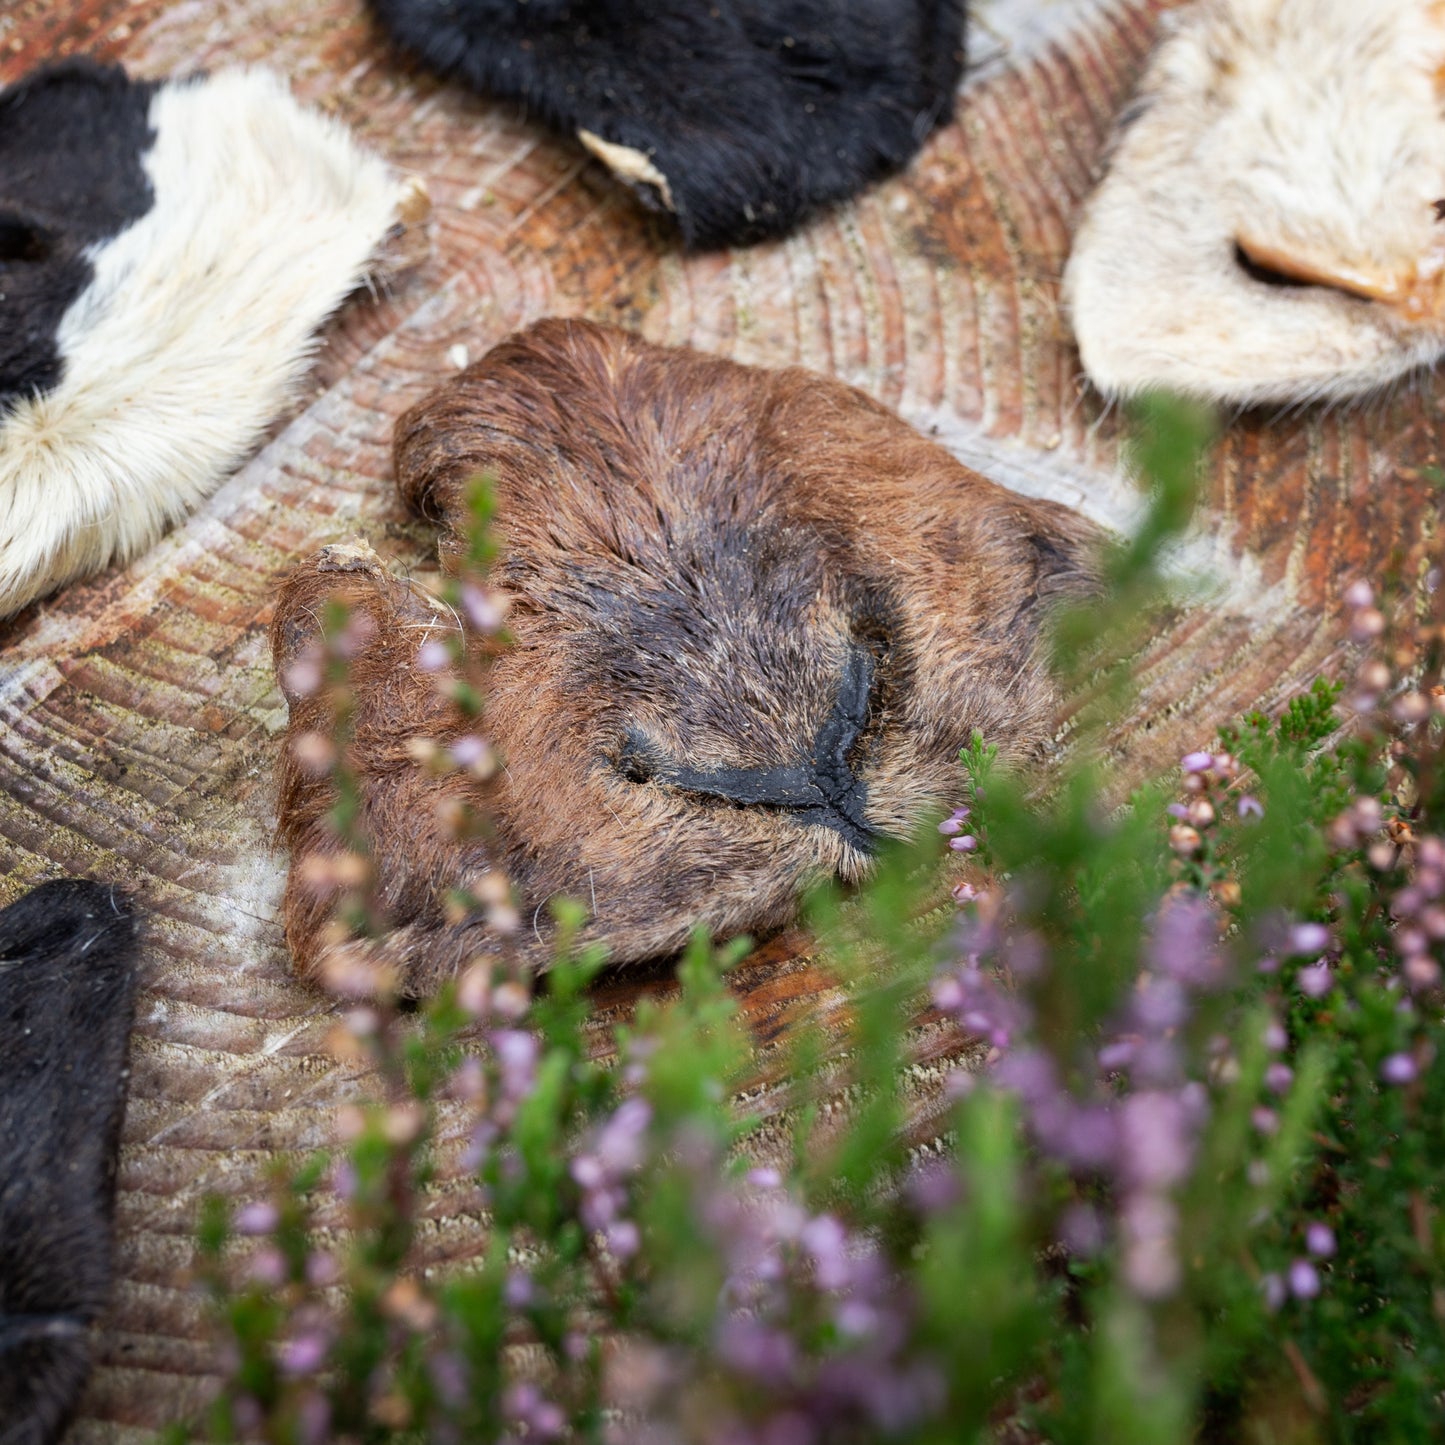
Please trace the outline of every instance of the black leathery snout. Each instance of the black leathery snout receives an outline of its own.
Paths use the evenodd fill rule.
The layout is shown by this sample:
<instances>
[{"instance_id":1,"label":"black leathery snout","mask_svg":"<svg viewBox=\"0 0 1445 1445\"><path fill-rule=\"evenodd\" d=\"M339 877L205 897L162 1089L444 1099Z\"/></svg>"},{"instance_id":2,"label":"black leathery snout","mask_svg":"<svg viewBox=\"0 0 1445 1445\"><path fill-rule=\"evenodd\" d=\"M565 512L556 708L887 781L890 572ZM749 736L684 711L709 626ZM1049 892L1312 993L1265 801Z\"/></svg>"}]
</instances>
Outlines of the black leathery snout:
<instances>
[{"instance_id":1,"label":"black leathery snout","mask_svg":"<svg viewBox=\"0 0 1445 1445\"><path fill-rule=\"evenodd\" d=\"M618 769L630 782L651 782L744 807L764 807L797 814L800 824L830 827L861 852L873 853L875 833L866 820L867 789L849 759L867 725L875 671L874 657L867 648L854 644L848 649L834 706L818 731L806 760L767 767L726 767L699 769L668 759L646 734L632 725L625 729L623 747L617 762Z\"/></svg>"}]
</instances>

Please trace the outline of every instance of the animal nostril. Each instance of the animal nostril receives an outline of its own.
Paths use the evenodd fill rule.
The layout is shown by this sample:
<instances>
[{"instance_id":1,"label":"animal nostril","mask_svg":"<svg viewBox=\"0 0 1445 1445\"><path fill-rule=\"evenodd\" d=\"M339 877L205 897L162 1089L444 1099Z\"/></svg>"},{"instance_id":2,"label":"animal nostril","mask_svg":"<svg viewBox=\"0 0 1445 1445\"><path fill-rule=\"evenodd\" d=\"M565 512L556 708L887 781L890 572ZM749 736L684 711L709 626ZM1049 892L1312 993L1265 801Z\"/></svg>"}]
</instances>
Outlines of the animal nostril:
<instances>
[{"instance_id":1,"label":"animal nostril","mask_svg":"<svg viewBox=\"0 0 1445 1445\"><path fill-rule=\"evenodd\" d=\"M1375 271L1328 254L1310 254L1299 248L1271 244L1241 235L1235 240L1234 257L1237 265L1256 282L1273 287L1305 288L1312 287L1327 289L1365 300L1399 304L1407 298L1408 286L1398 274Z\"/></svg>"},{"instance_id":2,"label":"animal nostril","mask_svg":"<svg viewBox=\"0 0 1445 1445\"><path fill-rule=\"evenodd\" d=\"M1276 287L1299 288L1303 283L1296 278L1275 270L1252 257L1237 240L1234 247L1234 259L1239 268L1253 280L1261 284Z\"/></svg>"},{"instance_id":3,"label":"animal nostril","mask_svg":"<svg viewBox=\"0 0 1445 1445\"><path fill-rule=\"evenodd\" d=\"M0 263L33 263L43 261L51 254L51 237L44 229L19 216L11 214L0 214Z\"/></svg>"},{"instance_id":4,"label":"animal nostril","mask_svg":"<svg viewBox=\"0 0 1445 1445\"><path fill-rule=\"evenodd\" d=\"M624 737L623 745L616 762L617 771L624 780L633 784L643 784L654 780L656 769L646 737L639 730L629 727Z\"/></svg>"}]
</instances>

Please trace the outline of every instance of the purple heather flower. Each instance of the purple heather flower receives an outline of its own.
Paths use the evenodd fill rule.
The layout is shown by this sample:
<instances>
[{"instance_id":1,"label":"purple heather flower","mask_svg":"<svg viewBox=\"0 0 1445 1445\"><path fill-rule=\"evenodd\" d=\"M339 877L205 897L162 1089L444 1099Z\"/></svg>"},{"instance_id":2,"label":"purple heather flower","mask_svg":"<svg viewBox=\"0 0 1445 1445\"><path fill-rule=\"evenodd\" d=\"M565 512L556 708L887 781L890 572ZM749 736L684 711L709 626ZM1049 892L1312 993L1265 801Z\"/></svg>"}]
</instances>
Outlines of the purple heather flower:
<instances>
[{"instance_id":1,"label":"purple heather flower","mask_svg":"<svg viewBox=\"0 0 1445 1445\"><path fill-rule=\"evenodd\" d=\"M280 1216L276 1206L268 1201L257 1201L243 1207L236 1215L234 1221L234 1228L237 1233L248 1236L257 1236L272 1233L279 1223Z\"/></svg>"},{"instance_id":2,"label":"purple heather flower","mask_svg":"<svg viewBox=\"0 0 1445 1445\"><path fill-rule=\"evenodd\" d=\"M280 1251L273 1246L267 1246L258 1250L248 1262L246 1273L251 1282L262 1286L273 1288L285 1282L287 1275L287 1267L285 1258Z\"/></svg>"},{"instance_id":3,"label":"purple heather flower","mask_svg":"<svg viewBox=\"0 0 1445 1445\"><path fill-rule=\"evenodd\" d=\"M522 1030L496 1030L489 1037L501 1070L503 1092L512 1099L522 1099L531 1090L539 1051L538 1040L531 1034Z\"/></svg>"},{"instance_id":4,"label":"purple heather flower","mask_svg":"<svg viewBox=\"0 0 1445 1445\"><path fill-rule=\"evenodd\" d=\"M1181 803L1176 802L1168 805L1166 809L1167 814L1177 820L1185 820L1189 815L1189 810L1187 806Z\"/></svg>"},{"instance_id":5,"label":"purple heather flower","mask_svg":"<svg viewBox=\"0 0 1445 1445\"><path fill-rule=\"evenodd\" d=\"M448 666L451 660L451 654L445 643L436 639L431 639L422 643L417 652L416 665L419 671L430 673L441 671Z\"/></svg>"},{"instance_id":6,"label":"purple heather flower","mask_svg":"<svg viewBox=\"0 0 1445 1445\"><path fill-rule=\"evenodd\" d=\"M427 1367L438 1395L445 1404L453 1408L463 1405L467 1398L467 1371L463 1359L451 1351L439 1351L430 1355L427 1360Z\"/></svg>"},{"instance_id":7,"label":"purple heather flower","mask_svg":"<svg viewBox=\"0 0 1445 1445\"><path fill-rule=\"evenodd\" d=\"M1207 900L1196 896L1165 900L1159 909L1149 936L1147 958L1153 969L1173 980L1196 987L1207 985L1217 980L1221 970L1217 947L1218 917L1214 908Z\"/></svg>"},{"instance_id":8,"label":"purple heather flower","mask_svg":"<svg viewBox=\"0 0 1445 1445\"><path fill-rule=\"evenodd\" d=\"M1107 1044L1098 1051L1097 1060L1100 1070L1106 1073L1112 1073L1127 1067L1134 1059L1137 1049L1137 1041L1129 1039L1122 1039Z\"/></svg>"},{"instance_id":9,"label":"purple heather flower","mask_svg":"<svg viewBox=\"0 0 1445 1445\"><path fill-rule=\"evenodd\" d=\"M1321 1288L1320 1276L1314 1265L1305 1259L1297 1259L1289 1266L1288 1277L1289 1289L1296 1299L1303 1300L1313 1299L1319 1295Z\"/></svg>"},{"instance_id":10,"label":"purple heather flower","mask_svg":"<svg viewBox=\"0 0 1445 1445\"><path fill-rule=\"evenodd\" d=\"M965 1001L965 994L962 984L953 976L945 975L934 982L931 992L934 1004L941 1012L951 1013L962 1007Z\"/></svg>"},{"instance_id":11,"label":"purple heather flower","mask_svg":"<svg viewBox=\"0 0 1445 1445\"><path fill-rule=\"evenodd\" d=\"M235 1398L232 1403L232 1413L234 1424L243 1432L258 1432L265 1418L261 1403L250 1393L243 1393Z\"/></svg>"},{"instance_id":12,"label":"purple heather flower","mask_svg":"<svg viewBox=\"0 0 1445 1445\"><path fill-rule=\"evenodd\" d=\"M1186 1083L1178 1091L1178 1098L1185 1117L1190 1126L1196 1128L1202 1127L1208 1120L1210 1115L1209 1091L1202 1082L1195 1080Z\"/></svg>"},{"instance_id":13,"label":"purple heather flower","mask_svg":"<svg viewBox=\"0 0 1445 1445\"><path fill-rule=\"evenodd\" d=\"M1383 1081L1392 1085L1405 1085L1415 1080L1418 1075L1418 1068L1411 1054L1399 1052L1390 1055L1381 1063L1380 1076Z\"/></svg>"},{"instance_id":14,"label":"purple heather flower","mask_svg":"<svg viewBox=\"0 0 1445 1445\"><path fill-rule=\"evenodd\" d=\"M1266 1307L1273 1314L1283 1307L1288 1297L1288 1288L1284 1279L1277 1273L1271 1272L1261 1276L1260 1286L1263 1293Z\"/></svg>"},{"instance_id":15,"label":"purple heather flower","mask_svg":"<svg viewBox=\"0 0 1445 1445\"><path fill-rule=\"evenodd\" d=\"M1373 606L1375 600L1373 590L1369 583L1360 578L1352 583L1344 590L1343 597L1344 604L1353 609L1361 609Z\"/></svg>"},{"instance_id":16,"label":"purple heather flower","mask_svg":"<svg viewBox=\"0 0 1445 1445\"><path fill-rule=\"evenodd\" d=\"M1132 1001L1132 1015L1140 1029L1149 1032L1163 1033L1178 1027L1189 1016L1189 1001L1182 986L1173 978L1155 978L1149 980L1135 992Z\"/></svg>"},{"instance_id":17,"label":"purple heather flower","mask_svg":"<svg viewBox=\"0 0 1445 1445\"><path fill-rule=\"evenodd\" d=\"M1251 1112L1251 1121L1258 1132L1265 1135L1273 1135L1279 1128L1279 1119L1274 1110L1263 1106L1258 1106Z\"/></svg>"},{"instance_id":18,"label":"purple heather flower","mask_svg":"<svg viewBox=\"0 0 1445 1445\"><path fill-rule=\"evenodd\" d=\"M1299 988L1308 998L1319 999L1329 993L1333 985L1333 978L1328 966L1321 962L1298 971L1296 979Z\"/></svg>"},{"instance_id":19,"label":"purple heather flower","mask_svg":"<svg viewBox=\"0 0 1445 1445\"><path fill-rule=\"evenodd\" d=\"M474 1128L461 1161L463 1168L469 1171L478 1169L489 1153L499 1134L498 1124L490 1119L483 1119Z\"/></svg>"},{"instance_id":20,"label":"purple heather flower","mask_svg":"<svg viewBox=\"0 0 1445 1445\"><path fill-rule=\"evenodd\" d=\"M1047 950L1043 941L1034 930L1024 930L1008 936L1003 947L1003 961L1016 979L1031 980L1041 976L1047 963Z\"/></svg>"},{"instance_id":21,"label":"purple heather flower","mask_svg":"<svg viewBox=\"0 0 1445 1445\"><path fill-rule=\"evenodd\" d=\"M1052 1151L1075 1168L1085 1170L1100 1170L1113 1160L1119 1148L1120 1131L1117 1113L1109 1108L1096 1105L1068 1108L1060 1122L1063 1126L1050 1146Z\"/></svg>"},{"instance_id":22,"label":"purple heather flower","mask_svg":"<svg viewBox=\"0 0 1445 1445\"><path fill-rule=\"evenodd\" d=\"M1054 1063L1050 1056L1038 1049L1021 1049L1005 1056L994 1066L993 1075L998 1085L1017 1093L1027 1104L1037 1104L1052 1095L1057 1087L1057 1077Z\"/></svg>"},{"instance_id":23,"label":"purple heather flower","mask_svg":"<svg viewBox=\"0 0 1445 1445\"><path fill-rule=\"evenodd\" d=\"M608 1226L605 1233L608 1250L617 1260L625 1260L636 1255L640 1247L640 1232L637 1225L629 1220L617 1220Z\"/></svg>"},{"instance_id":24,"label":"purple heather flower","mask_svg":"<svg viewBox=\"0 0 1445 1445\"><path fill-rule=\"evenodd\" d=\"M521 1419L528 1417L541 1401L540 1391L535 1384L524 1381L515 1383L509 1386L503 1395L502 1408L505 1414L512 1418Z\"/></svg>"},{"instance_id":25,"label":"purple heather flower","mask_svg":"<svg viewBox=\"0 0 1445 1445\"><path fill-rule=\"evenodd\" d=\"M587 1191L579 1212L584 1225L591 1231L604 1231L613 1223L626 1199L620 1191L602 1188Z\"/></svg>"},{"instance_id":26,"label":"purple heather flower","mask_svg":"<svg viewBox=\"0 0 1445 1445\"><path fill-rule=\"evenodd\" d=\"M297 1408L297 1421L301 1445L324 1445L331 1437L331 1407L329 1401L317 1391L311 1390L302 1395Z\"/></svg>"},{"instance_id":27,"label":"purple heather flower","mask_svg":"<svg viewBox=\"0 0 1445 1445\"><path fill-rule=\"evenodd\" d=\"M332 1188L339 1198L345 1201L354 1199L359 1187L359 1180L355 1169L349 1159L342 1157L335 1160L330 1171L330 1182Z\"/></svg>"},{"instance_id":28,"label":"purple heather flower","mask_svg":"<svg viewBox=\"0 0 1445 1445\"><path fill-rule=\"evenodd\" d=\"M840 1303L834 1314L834 1321L841 1334L858 1338L869 1336L876 1330L878 1323L878 1312L870 1305L857 1299L847 1299Z\"/></svg>"},{"instance_id":29,"label":"purple heather flower","mask_svg":"<svg viewBox=\"0 0 1445 1445\"><path fill-rule=\"evenodd\" d=\"M485 633L495 632L501 625L505 611L495 596L472 583L466 583L462 589L462 604L468 619L477 629Z\"/></svg>"},{"instance_id":30,"label":"purple heather flower","mask_svg":"<svg viewBox=\"0 0 1445 1445\"><path fill-rule=\"evenodd\" d=\"M958 852L970 852L975 851L978 845L977 840L972 834L963 834L963 835L951 838L948 845L951 850Z\"/></svg>"},{"instance_id":31,"label":"purple heather flower","mask_svg":"<svg viewBox=\"0 0 1445 1445\"><path fill-rule=\"evenodd\" d=\"M1264 807L1257 797L1248 793L1240 795L1237 804L1238 815L1242 819L1258 819L1264 817Z\"/></svg>"},{"instance_id":32,"label":"purple heather flower","mask_svg":"<svg viewBox=\"0 0 1445 1445\"><path fill-rule=\"evenodd\" d=\"M1402 918L1414 915L1423 907L1425 900L1423 890L1416 886L1406 886L1395 893L1390 903L1390 911L1393 917Z\"/></svg>"},{"instance_id":33,"label":"purple heather flower","mask_svg":"<svg viewBox=\"0 0 1445 1445\"><path fill-rule=\"evenodd\" d=\"M1434 959L1416 956L1406 960L1403 970L1406 982L1412 989L1423 991L1434 989L1439 985L1441 978L1441 970L1439 965Z\"/></svg>"},{"instance_id":34,"label":"purple heather flower","mask_svg":"<svg viewBox=\"0 0 1445 1445\"><path fill-rule=\"evenodd\" d=\"M787 1334L744 1316L732 1316L721 1325L718 1338L718 1353L727 1364L765 1384L781 1385L787 1382L795 1367L796 1351L794 1343Z\"/></svg>"},{"instance_id":35,"label":"purple heather flower","mask_svg":"<svg viewBox=\"0 0 1445 1445\"><path fill-rule=\"evenodd\" d=\"M1317 922L1308 922L1292 926L1289 936L1290 952L1296 956L1321 953L1330 945L1330 934L1325 926Z\"/></svg>"},{"instance_id":36,"label":"purple heather flower","mask_svg":"<svg viewBox=\"0 0 1445 1445\"><path fill-rule=\"evenodd\" d=\"M1120 1214L1124 1245L1123 1270L1128 1286L1143 1299L1161 1299L1171 1294L1178 1285L1181 1272L1174 1239L1178 1224L1177 1211L1167 1198L1150 1193L1132 1196L1125 1204Z\"/></svg>"},{"instance_id":37,"label":"purple heather flower","mask_svg":"<svg viewBox=\"0 0 1445 1445\"><path fill-rule=\"evenodd\" d=\"M1196 774L1208 771L1214 765L1214 759L1212 753L1201 751L1196 751L1184 756L1181 761L1181 770L1186 774Z\"/></svg>"},{"instance_id":38,"label":"purple heather flower","mask_svg":"<svg viewBox=\"0 0 1445 1445\"><path fill-rule=\"evenodd\" d=\"M770 1190L780 1188L782 1184L782 1177L778 1170L770 1167L761 1167L750 1170L745 1177L746 1182L757 1188Z\"/></svg>"},{"instance_id":39,"label":"purple heather flower","mask_svg":"<svg viewBox=\"0 0 1445 1445\"><path fill-rule=\"evenodd\" d=\"M1179 1049L1173 1039L1168 1037L1154 1037L1142 1039L1138 1045L1130 1071L1133 1081L1138 1085L1158 1086L1171 1084L1177 1080L1181 1071L1181 1058Z\"/></svg>"},{"instance_id":40,"label":"purple heather flower","mask_svg":"<svg viewBox=\"0 0 1445 1445\"><path fill-rule=\"evenodd\" d=\"M963 831L963 822L955 817L944 820L938 824L938 833L945 835L956 835Z\"/></svg>"},{"instance_id":41,"label":"purple heather flower","mask_svg":"<svg viewBox=\"0 0 1445 1445\"><path fill-rule=\"evenodd\" d=\"M1270 1091L1277 1094L1283 1094L1289 1089L1294 1077L1292 1069L1287 1065L1278 1061L1269 1064L1265 1073L1265 1084Z\"/></svg>"},{"instance_id":42,"label":"purple heather flower","mask_svg":"<svg viewBox=\"0 0 1445 1445\"><path fill-rule=\"evenodd\" d=\"M1097 1254L1103 1247L1106 1241L1106 1230L1098 1211L1089 1205L1076 1203L1069 1206L1061 1216L1059 1226L1060 1240L1071 1253L1081 1257L1090 1257Z\"/></svg>"},{"instance_id":43,"label":"purple heather flower","mask_svg":"<svg viewBox=\"0 0 1445 1445\"><path fill-rule=\"evenodd\" d=\"M314 1373L323 1363L328 1353L329 1343L325 1335L319 1331L308 1331L282 1343L278 1353L278 1364L283 1373L296 1376Z\"/></svg>"},{"instance_id":44,"label":"purple heather flower","mask_svg":"<svg viewBox=\"0 0 1445 1445\"><path fill-rule=\"evenodd\" d=\"M305 1267L305 1276L308 1282L316 1287L325 1287L334 1283L340 1276L340 1267L334 1255L324 1251L315 1251L307 1255Z\"/></svg>"},{"instance_id":45,"label":"purple heather flower","mask_svg":"<svg viewBox=\"0 0 1445 1445\"><path fill-rule=\"evenodd\" d=\"M1271 1020L1264 1032L1263 1040L1268 1048L1274 1051L1284 1050L1288 1043L1288 1036L1285 1030L1277 1020Z\"/></svg>"},{"instance_id":46,"label":"purple heather flower","mask_svg":"<svg viewBox=\"0 0 1445 1445\"><path fill-rule=\"evenodd\" d=\"M304 697L312 695L321 687L322 673L318 660L313 657L305 657L289 665L285 674L285 683L288 690L294 694Z\"/></svg>"},{"instance_id":47,"label":"purple heather flower","mask_svg":"<svg viewBox=\"0 0 1445 1445\"><path fill-rule=\"evenodd\" d=\"M750 1437L748 1445L815 1445L818 1438L817 1427L804 1414L791 1410L767 1420L759 1433Z\"/></svg>"},{"instance_id":48,"label":"purple heather flower","mask_svg":"<svg viewBox=\"0 0 1445 1445\"><path fill-rule=\"evenodd\" d=\"M1187 1175L1193 1157L1193 1146L1185 1110L1178 1098L1165 1092L1151 1091L1134 1095L1124 1100L1119 1112L1119 1142L1122 1173L1135 1186L1151 1189L1164 1189L1178 1183Z\"/></svg>"},{"instance_id":49,"label":"purple heather flower","mask_svg":"<svg viewBox=\"0 0 1445 1445\"><path fill-rule=\"evenodd\" d=\"M816 1280L820 1288L827 1290L843 1289L850 1282L851 1272L846 1251L847 1235L845 1228L833 1215L823 1214L808 1221L803 1227L799 1241L803 1248L813 1258Z\"/></svg>"},{"instance_id":50,"label":"purple heather flower","mask_svg":"<svg viewBox=\"0 0 1445 1445\"><path fill-rule=\"evenodd\" d=\"M1328 1258L1336 1253L1336 1242L1334 1234L1329 1226L1319 1221L1312 1221L1306 1226L1305 1235L1306 1248L1311 1255L1322 1258Z\"/></svg>"},{"instance_id":51,"label":"purple heather flower","mask_svg":"<svg viewBox=\"0 0 1445 1445\"><path fill-rule=\"evenodd\" d=\"M452 744L450 749L453 760L461 767L470 767L486 759L492 750L486 740L473 734L467 734L459 738Z\"/></svg>"},{"instance_id":52,"label":"purple heather flower","mask_svg":"<svg viewBox=\"0 0 1445 1445\"><path fill-rule=\"evenodd\" d=\"M941 1160L932 1160L918 1168L908 1180L908 1188L912 1201L921 1212L935 1215L958 1204L961 1193L960 1182L954 1170Z\"/></svg>"},{"instance_id":53,"label":"purple heather flower","mask_svg":"<svg viewBox=\"0 0 1445 1445\"><path fill-rule=\"evenodd\" d=\"M536 1299L536 1291L534 1283L530 1276L523 1271L513 1270L508 1275L504 1284L503 1293L504 1302L513 1309L525 1308Z\"/></svg>"},{"instance_id":54,"label":"purple heather flower","mask_svg":"<svg viewBox=\"0 0 1445 1445\"><path fill-rule=\"evenodd\" d=\"M641 1163L644 1156L643 1141L653 1113L650 1106L643 1098L633 1097L623 1102L597 1133L594 1152L604 1168L614 1177L634 1171Z\"/></svg>"}]
</instances>

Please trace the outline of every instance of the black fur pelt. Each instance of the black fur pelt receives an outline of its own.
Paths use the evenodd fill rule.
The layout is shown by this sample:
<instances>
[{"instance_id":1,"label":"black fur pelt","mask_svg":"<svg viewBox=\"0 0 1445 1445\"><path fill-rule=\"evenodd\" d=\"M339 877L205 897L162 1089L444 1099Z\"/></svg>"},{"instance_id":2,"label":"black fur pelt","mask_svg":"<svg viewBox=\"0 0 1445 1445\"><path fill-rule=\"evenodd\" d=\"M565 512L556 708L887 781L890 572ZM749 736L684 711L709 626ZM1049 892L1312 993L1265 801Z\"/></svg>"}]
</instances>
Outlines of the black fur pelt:
<instances>
[{"instance_id":1,"label":"black fur pelt","mask_svg":"<svg viewBox=\"0 0 1445 1445\"><path fill-rule=\"evenodd\" d=\"M583 131L640 154L657 176L606 160L650 204L674 211L687 245L699 248L751 242L786 232L817 208L843 199L909 160L933 128L949 116L963 61L964 0L368 0L395 40L434 67L489 95L519 99L546 122L567 131Z\"/></svg>"},{"instance_id":2,"label":"black fur pelt","mask_svg":"<svg viewBox=\"0 0 1445 1445\"><path fill-rule=\"evenodd\" d=\"M156 85L130 80L121 69L78 57L41 70L0 93L0 300L5 324L0 329L0 410L9 398L47 390L57 382L63 366L56 334L63 316L95 276L88 250L142 217L153 205L153 194L142 163L153 138L147 116Z\"/></svg>"},{"instance_id":3,"label":"black fur pelt","mask_svg":"<svg viewBox=\"0 0 1445 1445\"><path fill-rule=\"evenodd\" d=\"M87 880L43 883L0 913L0 1445L45 1445L59 1438L89 1372L89 1327L104 1306L109 1292L116 1161L125 1095L137 952L137 923L124 894Z\"/></svg>"}]
</instances>

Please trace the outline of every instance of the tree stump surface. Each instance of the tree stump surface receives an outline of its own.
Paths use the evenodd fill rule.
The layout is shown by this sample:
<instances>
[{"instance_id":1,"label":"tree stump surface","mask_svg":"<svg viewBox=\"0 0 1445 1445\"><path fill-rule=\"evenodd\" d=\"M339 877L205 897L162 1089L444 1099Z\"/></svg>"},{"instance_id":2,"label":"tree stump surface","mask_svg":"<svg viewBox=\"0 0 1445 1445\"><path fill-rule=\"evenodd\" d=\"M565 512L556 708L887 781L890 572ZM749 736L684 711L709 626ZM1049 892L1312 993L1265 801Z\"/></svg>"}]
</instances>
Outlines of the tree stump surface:
<instances>
[{"instance_id":1,"label":"tree stump surface","mask_svg":"<svg viewBox=\"0 0 1445 1445\"><path fill-rule=\"evenodd\" d=\"M263 447L189 520L131 566L71 587L0 628L0 905L49 876L90 875L132 888L151 917L119 1181L116 1285L74 1442L138 1442L204 1402L215 1365L201 1301L188 1282L197 1204L206 1191L257 1198L270 1165L327 1143L332 1106L367 1093L368 1077L325 1051L332 1004L291 979L277 918L285 860L273 847L275 763L286 713L270 669L266 630L279 578L314 548L359 532L411 566L432 564L432 536L394 497L389 446L393 419L454 370L454 346L476 358L509 332L547 314L587 316L761 365L803 364L861 386L994 479L1124 525L1138 502L1119 466L1120 423L1084 384L1059 306L1059 282L1072 223L1167 4L1159 0L985 0L978 7L957 118L929 141L911 168L781 243L687 258L577 144L418 71L391 53L355 0L0 0L0 82L60 55L89 52L157 77L260 61L288 75L299 96L337 114L399 168L424 176L436 205L432 257L382 296L357 295L328 328L308 380ZM1235 418L1211 461L1204 511L1183 560L1216 581L1171 611L1134 663L1139 695L1109 743L1127 778L1160 772L1248 707L1274 705L1347 660L1338 594L1354 576L1418 578L1439 517L1431 380L1363 408ZM757 1106L782 1106L780 1069L790 1020L837 1015L841 1000L796 931L768 942L732 980L757 1042ZM449 1138L425 1223L426 1258L451 1263L481 1252L480 1210ZM941 1081L962 1043L927 1017L915 1026L908 1087L919 1141L935 1132ZM668 991L666 970L612 977L598 989L597 1038L643 994ZM780 1146L782 1123L758 1137L759 1157Z\"/></svg>"}]
</instances>

